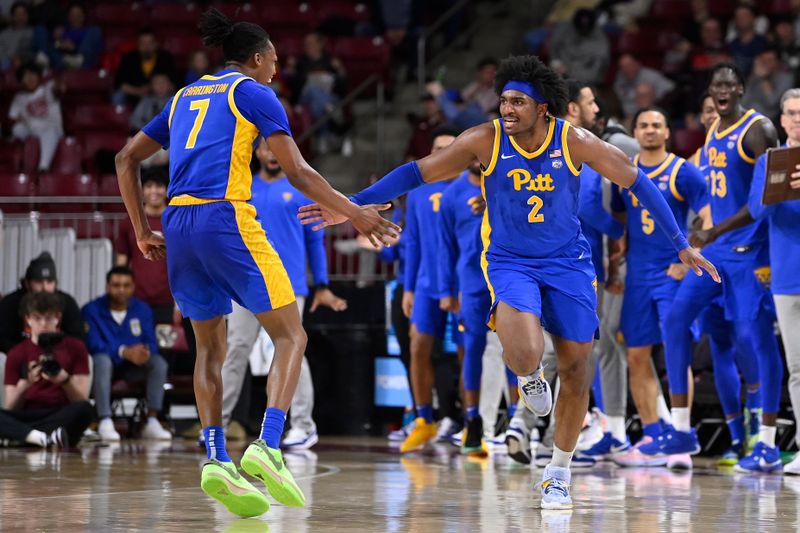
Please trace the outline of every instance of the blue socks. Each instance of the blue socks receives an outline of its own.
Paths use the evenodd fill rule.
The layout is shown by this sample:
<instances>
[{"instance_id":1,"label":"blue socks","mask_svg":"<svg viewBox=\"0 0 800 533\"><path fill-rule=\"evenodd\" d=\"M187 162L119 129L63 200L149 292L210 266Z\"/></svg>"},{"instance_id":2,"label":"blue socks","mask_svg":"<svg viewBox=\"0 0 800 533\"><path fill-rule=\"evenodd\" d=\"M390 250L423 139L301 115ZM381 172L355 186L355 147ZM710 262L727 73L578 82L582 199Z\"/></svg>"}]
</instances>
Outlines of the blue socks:
<instances>
[{"instance_id":1,"label":"blue socks","mask_svg":"<svg viewBox=\"0 0 800 533\"><path fill-rule=\"evenodd\" d=\"M262 425L260 438L264 440L269 448L277 449L279 446L280 438L283 433L286 416L285 412L277 408L267 408L265 414Z\"/></svg>"},{"instance_id":2,"label":"blue socks","mask_svg":"<svg viewBox=\"0 0 800 533\"><path fill-rule=\"evenodd\" d=\"M510 419L514 417L517 409L517 405L518 404L514 403L508 407L507 412L508 418Z\"/></svg>"},{"instance_id":3,"label":"blue socks","mask_svg":"<svg viewBox=\"0 0 800 533\"><path fill-rule=\"evenodd\" d=\"M478 406L475 405L471 405L466 408L465 420L468 421L477 418L479 415L479 410Z\"/></svg>"},{"instance_id":4,"label":"blue socks","mask_svg":"<svg viewBox=\"0 0 800 533\"><path fill-rule=\"evenodd\" d=\"M208 459L214 459L223 462L231 462L231 459L228 455L226 449L224 431L222 427L218 426L206 426L203 430Z\"/></svg>"},{"instance_id":5,"label":"blue socks","mask_svg":"<svg viewBox=\"0 0 800 533\"><path fill-rule=\"evenodd\" d=\"M662 430L660 422L655 422L655 423L643 425L643 429L644 435L651 437L654 441L661 434Z\"/></svg>"},{"instance_id":6,"label":"blue socks","mask_svg":"<svg viewBox=\"0 0 800 533\"><path fill-rule=\"evenodd\" d=\"M735 448L735 446L744 442L745 436L744 420L742 415L736 417L728 420L726 420L731 436L732 444Z\"/></svg>"},{"instance_id":7,"label":"blue socks","mask_svg":"<svg viewBox=\"0 0 800 533\"><path fill-rule=\"evenodd\" d=\"M417 416L422 418L428 423L433 423L433 414L432 405L428 404L423 405L417 405L416 408L417 412Z\"/></svg>"}]
</instances>

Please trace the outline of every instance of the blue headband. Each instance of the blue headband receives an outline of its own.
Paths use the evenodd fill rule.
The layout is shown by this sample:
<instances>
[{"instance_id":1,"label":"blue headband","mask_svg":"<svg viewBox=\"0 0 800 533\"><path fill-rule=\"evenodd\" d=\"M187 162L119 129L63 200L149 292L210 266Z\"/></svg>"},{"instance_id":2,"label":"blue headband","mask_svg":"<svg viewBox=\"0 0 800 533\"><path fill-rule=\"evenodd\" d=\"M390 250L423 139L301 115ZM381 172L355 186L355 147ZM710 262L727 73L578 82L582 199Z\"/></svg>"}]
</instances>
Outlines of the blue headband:
<instances>
[{"instance_id":1,"label":"blue headband","mask_svg":"<svg viewBox=\"0 0 800 533\"><path fill-rule=\"evenodd\" d=\"M538 103L548 104L547 100L539 93L533 85L527 82L511 80L503 88L503 93L507 90L515 90L526 94Z\"/></svg>"}]
</instances>

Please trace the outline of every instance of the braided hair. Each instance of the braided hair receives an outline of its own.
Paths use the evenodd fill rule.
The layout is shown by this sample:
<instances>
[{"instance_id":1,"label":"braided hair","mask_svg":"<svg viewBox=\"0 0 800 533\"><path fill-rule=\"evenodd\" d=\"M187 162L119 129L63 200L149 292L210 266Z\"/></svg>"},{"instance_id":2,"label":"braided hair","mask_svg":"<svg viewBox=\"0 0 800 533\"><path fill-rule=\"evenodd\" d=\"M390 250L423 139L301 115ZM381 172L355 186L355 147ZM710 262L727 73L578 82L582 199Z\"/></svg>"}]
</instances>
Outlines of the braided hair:
<instances>
[{"instance_id":1,"label":"braided hair","mask_svg":"<svg viewBox=\"0 0 800 533\"><path fill-rule=\"evenodd\" d=\"M198 27L202 36L203 44L209 47L222 47L225 62L245 63L254 53L264 51L270 44L269 36L265 30L256 24L245 22L233 22L216 9L212 8L202 14Z\"/></svg>"}]
</instances>

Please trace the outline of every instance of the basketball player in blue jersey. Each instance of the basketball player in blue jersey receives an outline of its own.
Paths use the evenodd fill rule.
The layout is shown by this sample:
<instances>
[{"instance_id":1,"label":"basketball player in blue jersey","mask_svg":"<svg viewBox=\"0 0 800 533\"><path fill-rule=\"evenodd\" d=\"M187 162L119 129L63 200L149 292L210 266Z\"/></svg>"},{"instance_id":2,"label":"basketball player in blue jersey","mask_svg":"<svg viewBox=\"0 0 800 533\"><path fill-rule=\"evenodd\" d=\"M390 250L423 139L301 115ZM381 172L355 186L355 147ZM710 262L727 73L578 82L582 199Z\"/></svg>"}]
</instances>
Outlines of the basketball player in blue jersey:
<instances>
[{"instance_id":1,"label":"basketball player in blue jersey","mask_svg":"<svg viewBox=\"0 0 800 533\"><path fill-rule=\"evenodd\" d=\"M467 167L477 158L483 167L482 187L486 205L482 227L483 250L481 261L493 301L489 318L502 343L506 363L520 378L521 390L528 405L538 405L545 392L536 374L543 352L542 326L551 332L558 355L558 369L561 385L556 411L557 422L552 460L543 473L541 506L548 509L571 509L569 466L588 406L589 382L588 364L597 327L595 276L589 247L581 233L578 211L579 169L586 164L622 187L630 188L655 221L668 235L683 262L700 275L705 268L715 280L719 278L713 265L688 244L660 191L623 153L592 134L555 117L565 114L567 95L564 80L534 56L512 56L502 62L495 77L502 118L464 131L450 146L416 162L403 165L352 198L357 203L393 198L422 184L448 179ZM319 228L346 220L322 205L303 207L299 216Z\"/></svg>"},{"instance_id":2,"label":"basketball player in blue jersey","mask_svg":"<svg viewBox=\"0 0 800 533\"><path fill-rule=\"evenodd\" d=\"M657 407L659 387L652 362L652 346L663 342L667 316L675 294L687 271L663 233L657 231L649 212L631 191L622 192L615 184L612 197L612 209L626 221L627 231L626 259L627 265L621 321L621 331L628 349L628 363L630 388L646 437L621 461L624 466L653 466L665 464L668 459L643 456L640 450L656 441L661 432ZM642 150L632 160L658 188L671 209L681 229L685 231L690 207L710 226L711 220L708 194L705 181L697 168L683 159L667 151L666 146L669 135L669 118L664 110L655 107L640 109L633 117L634 134ZM667 343L665 350L671 349Z\"/></svg>"},{"instance_id":3,"label":"basketball player in blue jersey","mask_svg":"<svg viewBox=\"0 0 800 533\"><path fill-rule=\"evenodd\" d=\"M450 179L428 184L408 194L406 205L406 226L403 236L406 257L403 302L403 311L410 320L411 378L412 391L417 413L414 427L401 445L400 452L404 453L421 449L437 436L437 428L433 418L433 400L434 372L431 356L436 338L444 338L448 313L440 308L440 296L438 278L438 228L441 211L441 199L444 191L457 174L453 174ZM457 132L446 127L439 127L433 133L432 154L443 150L455 140Z\"/></svg>"},{"instance_id":4,"label":"basketball player in blue jersey","mask_svg":"<svg viewBox=\"0 0 800 533\"><path fill-rule=\"evenodd\" d=\"M288 408L294 394L306 342L290 281L256 217L256 210L249 204L252 175L249 166L255 142L263 136L296 189L335 212L352 216L355 227L375 243L388 234L396 235L397 227L382 218L374 206L360 207L349 202L304 161L291 135L285 111L273 91L265 86L276 72L277 52L264 29L246 22L233 23L214 8L203 15L199 26L206 46L222 46L225 68L178 91L161 113L125 146L115 159L121 192L143 255L152 261L167 257L170 286L182 314L192 320L197 346L194 381L197 404L209 459L202 468L201 487L210 496L220 501L230 511L241 516L256 516L268 510L268 499L242 476L226 452L221 413L222 383L220 370L226 354L225 315L231 312L231 299L254 313L275 343L275 356L267 384L268 402L260 438L248 447L240 463L245 472L264 481L272 497L288 506L303 506L306 500L285 465L278 446ZM142 205L142 192L138 177L140 163L163 147L169 147L171 180L168 191L170 203L163 215L164 236L150 230Z\"/></svg>"},{"instance_id":5,"label":"basketball player in blue jersey","mask_svg":"<svg viewBox=\"0 0 800 533\"><path fill-rule=\"evenodd\" d=\"M694 240L699 245L715 244L706 249L720 267L725 282L721 287L690 276L684 280L676 296L667 321L666 342L670 349L667 365L671 399L673 427L663 433L656 444L660 454L699 452L698 440L690 427L687 374L692 355L691 324L707 303L722 295L724 300L725 317L734 322L734 336L744 356L758 360L763 418L758 441L751 455L740 460L735 468L747 471L774 471L782 468L779 451L775 444L776 420L780 399L783 367L773 330L774 313L769 308L770 294L757 276L768 264L767 227L762 223L754 223L726 233L730 228L752 221L746 206L756 158L778 142L775 128L767 118L752 110L746 110L739 104L744 91L743 79L735 64L719 64L712 70L709 91L720 117L709 130L703 149L708 160L713 228L696 232Z\"/></svg>"},{"instance_id":6,"label":"basketball player in blue jersey","mask_svg":"<svg viewBox=\"0 0 800 533\"><path fill-rule=\"evenodd\" d=\"M482 247L480 232L482 212L476 212L475 205L477 198L481 197L481 170L477 160L444 190L441 200L439 231L438 276L441 310L459 314L464 350L462 367L465 413L465 428L462 441L462 451L466 454L483 453L482 439L484 434L483 422L479 413L480 390L482 370L482 358L486 348L488 328L486 324L486 316L491 306L491 297L480 266ZM510 386L509 417L513 417L517 402L516 376L507 369L507 375Z\"/></svg>"}]
</instances>

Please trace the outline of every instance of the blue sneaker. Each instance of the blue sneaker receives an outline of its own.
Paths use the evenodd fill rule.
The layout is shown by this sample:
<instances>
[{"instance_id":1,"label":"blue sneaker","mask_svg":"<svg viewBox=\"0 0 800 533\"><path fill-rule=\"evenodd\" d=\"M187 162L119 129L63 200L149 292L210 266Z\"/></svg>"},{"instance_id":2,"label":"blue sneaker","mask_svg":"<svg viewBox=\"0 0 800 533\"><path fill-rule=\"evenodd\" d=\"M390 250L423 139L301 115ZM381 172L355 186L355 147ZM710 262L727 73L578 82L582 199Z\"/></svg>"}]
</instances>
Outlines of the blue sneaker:
<instances>
[{"instance_id":1,"label":"blue sneaker","mask_svg":"<svg viewBox=\"0 0 800 533\"><path fill-rule=\"evenodd\" d=\"M688 432L678 431L671 425L666 427L656 440L639 448L642 453L648 455L667 455L688 454L693 455L700 452L701 448L694 429L692 429Z\"/></svg>"},{"instance_id":2,"label":"blue sneaker","mask_svg":"<svg viewBox=\"0 0 800 533\"><path fill-rule=\"evenodd\" d=\"M571 463L571 468L590 468L596 465L597 461L594 457L587 455L584 452L576 451L573 456Z\"/></svg>"},{"instance_id":3,"label":"blue sneaker","mask_svg":"<svg viewBox=\"0 0 800 533\"><path fill-rule=\"evenodd\" d=\"M542 495L541 506L542 509L571 509L573 505L572 499L569 490L571 478L570 470L566 468L549 465L545 469L543 475L543 479L541 483L541 491Z\"/></svg>"},{"instance_id":4,"label":"blue sneaker","mask_svg":"<svg viewBox=\"0 0 800 533\"><path fill-rule=\"evenodd\" d=\"M758 472L768 473L782 470L783 464L780 455L780 451L778 447L770 447L762 442L758 442L755 446L751 454L743 458L735 465L734 470L737 472L747 473Z\"/></svg>"},{"instance_id":5,"label":"blue sneaker","mask_svg":"<svg viewBox=\"0 0 800 533\"><path fill-rule=\"evenodd\" d=\"M597 460L611 460L614 455L627 451L632 447L626 436L625 442L621 442L614 438L611 432L605 432L601 440L591 447L581 452L584 456L592 457Z\"/></svg>"}]
</instances>

